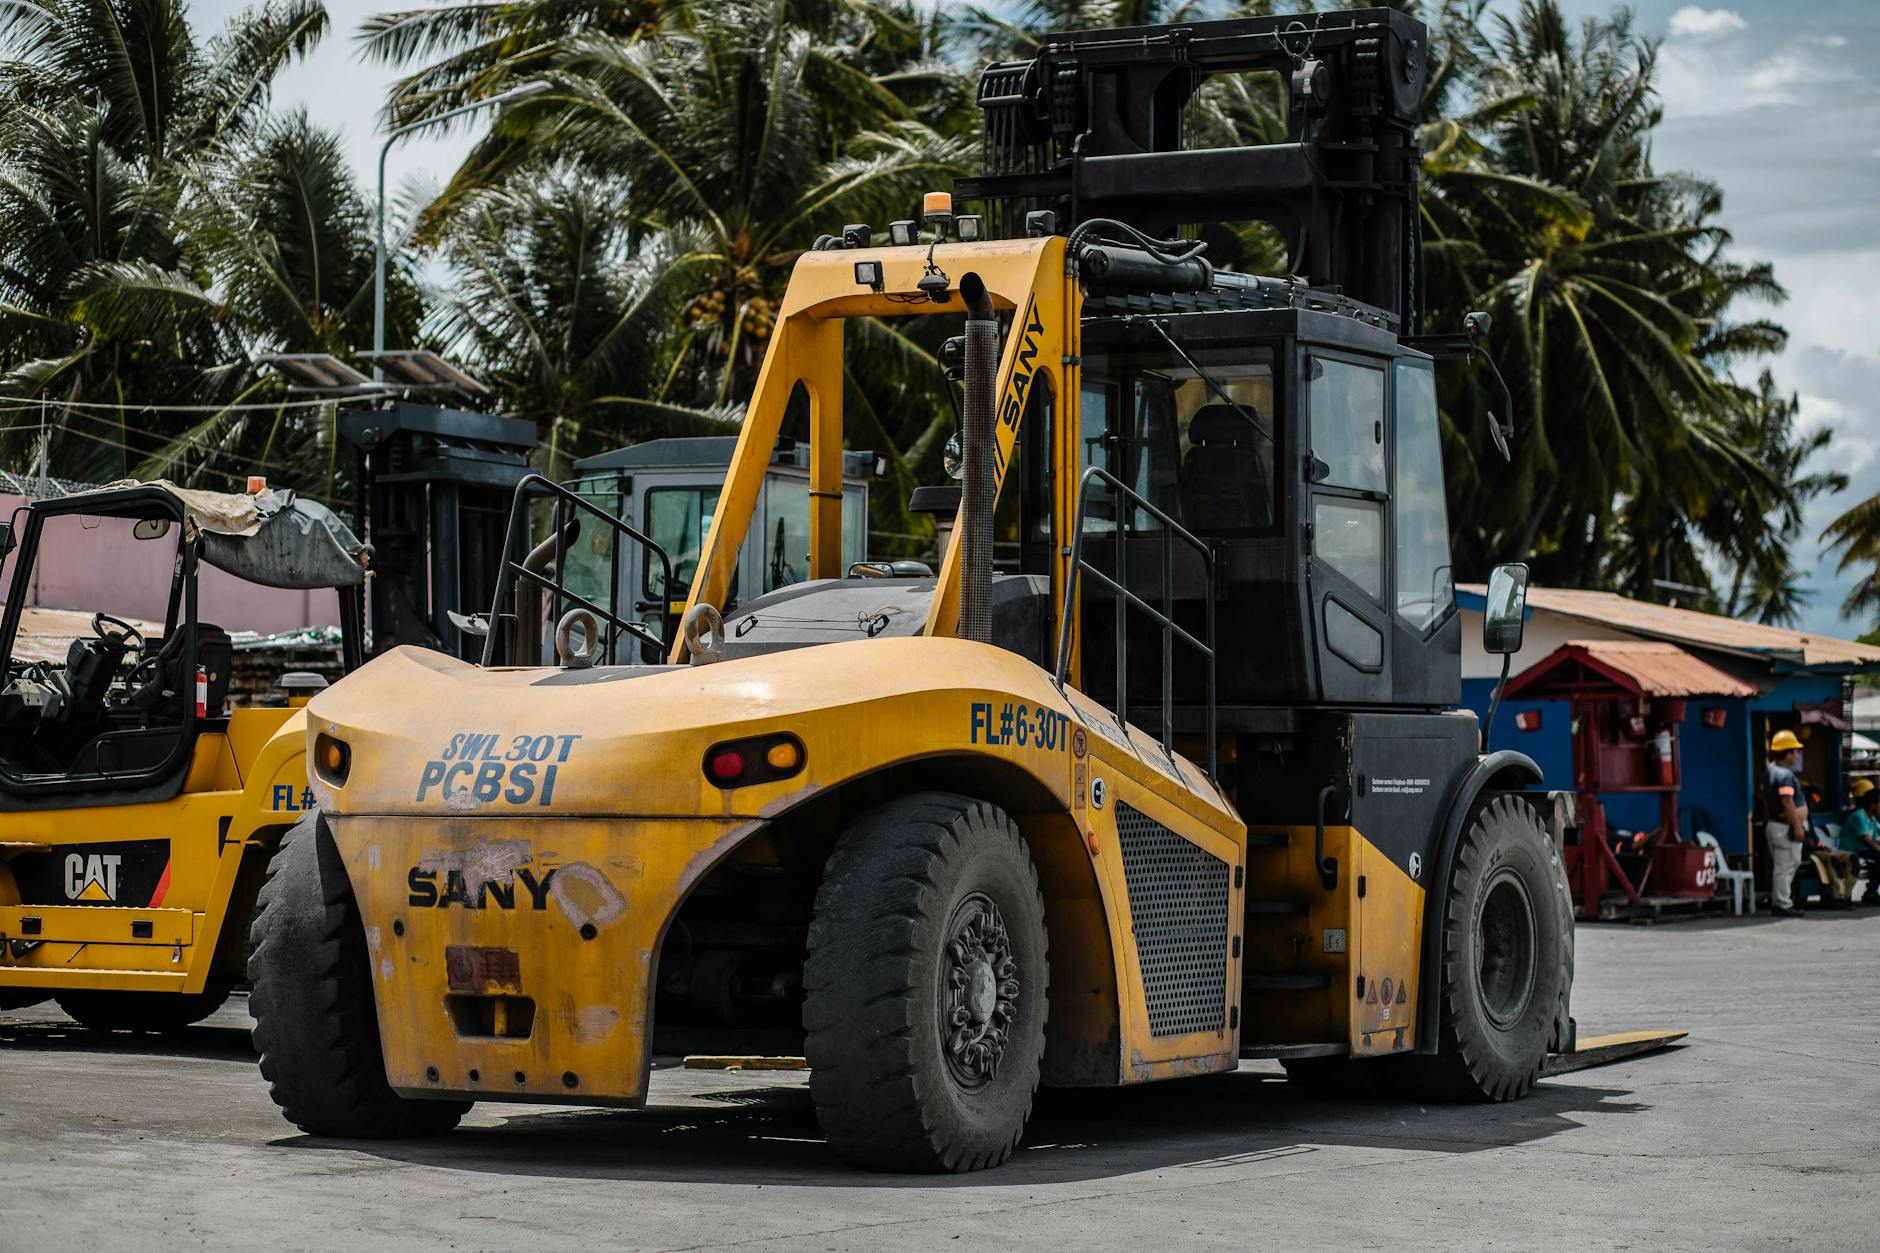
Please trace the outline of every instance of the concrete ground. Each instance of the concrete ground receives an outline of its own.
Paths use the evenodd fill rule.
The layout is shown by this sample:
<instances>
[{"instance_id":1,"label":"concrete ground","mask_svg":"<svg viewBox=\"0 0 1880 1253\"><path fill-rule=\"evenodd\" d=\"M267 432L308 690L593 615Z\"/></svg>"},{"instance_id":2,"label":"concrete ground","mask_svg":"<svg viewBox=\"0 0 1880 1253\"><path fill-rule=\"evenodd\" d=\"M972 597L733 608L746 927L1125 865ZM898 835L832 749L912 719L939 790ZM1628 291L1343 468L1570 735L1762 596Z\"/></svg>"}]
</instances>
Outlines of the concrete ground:
<instances>
[{"instance_id":1,"label":"concrete ground","mask_svg":"<svg viewBox=\"0 0 1880 1253\"><path fill-rule=\"evenodd\" d=\"M1689 1030L1685 1048L1549 1080L1518 1104L1465 1108L1312 1100L1263 1063L1215 1079L1101 1094L1044 1093L1025 1144L1005 1169L963 1177L878 1176L850 1170L824 1151L801 1075L661 1070L646 1111L618 1112L481 1104L458 1132L435 1141L365 1144L307 1138L279 1118L255 1070L239 1001L178 1042L83 1033L48 1006L0 1015L0 1248L743 1248L874 1249L914 1247L1190 1248L1876 1249L1880 1239L1880 909L1786 921L1721 919L1657 927L1581 927L1576 1011L1584 1034L1657 1026Z\"/></svg>"}]
</instances>

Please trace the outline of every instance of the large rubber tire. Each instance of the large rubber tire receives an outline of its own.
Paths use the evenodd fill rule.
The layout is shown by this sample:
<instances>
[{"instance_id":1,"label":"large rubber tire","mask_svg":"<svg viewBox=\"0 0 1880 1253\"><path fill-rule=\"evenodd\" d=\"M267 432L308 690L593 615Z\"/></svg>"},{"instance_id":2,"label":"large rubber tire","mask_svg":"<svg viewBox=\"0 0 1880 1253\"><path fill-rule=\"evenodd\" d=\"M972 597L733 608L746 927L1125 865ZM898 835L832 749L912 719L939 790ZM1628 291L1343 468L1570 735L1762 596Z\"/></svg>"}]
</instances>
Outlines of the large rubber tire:
<instances>
[{"instance_id":1,"label":"large rubber tire","mask_svg":"<svg viewBox=\"0 0 1880 1253\"><path fill-rule=\"evenodd\" d=\"M842 835L824 873L809 934L804 1019L811 1094L830 1147L855 1166L884 1171L964 1172L999 1165L1011 1155L1026 1125L1040 1076L1048 991L1047 940L1039 879L1012 818L993 805L949 793L917 793L882 806L861 817Z\"/></svg>"},{"instance_id":2,"label":"large rubber tire","mask_svg":"<svg viewBox=\"0 0 1880 1253\"><path fill-rule=\"evenodd\" d=\"M254 986L249 1005L256 1022L253 1038L270 1094L288 1120L310 1134L354 1138L399 1138L438 1134L452 1129L471 1105L464 1101L403 1099L387 1083L377 1024L369 958L361 919L337 848L321 816L314 813L287 832L269 867L250 934L247 969Z\"/></svg>"},{"instance_id":3,"label":"large rubber tire","mask_svg":"<svg viewBox=\"0 0 1880 1253\"><path fill-rule=\"evenodd\" d=\"M1450 1101L1507 1101L1525 1095L1538 1079L1549 1048L1558 1045L1567 1017L1573 973L1573 923L1571 902L1560 857L1536 811L1520 796L1496 793L1479 801L1459 840L1444 912L1440 971L1435 990L1441 1001L1437 1053L1389 1058L1395 1074L1415 1097Z\"/></svg>"},{"instance_id":4,"label":"large rubber tire","mask_svg":"<svg viewBox=\"0 0 1880 1253\"><path fill-rule=\"evenodd\" d=\"M182 1031L215 1013L228 999L230 989L225 985L194 994L141 991L109 991L77 990L58 993L55 999L62 1010L81 1025L91 1030L170 1034Z\"/></svg>"}]
</instances>

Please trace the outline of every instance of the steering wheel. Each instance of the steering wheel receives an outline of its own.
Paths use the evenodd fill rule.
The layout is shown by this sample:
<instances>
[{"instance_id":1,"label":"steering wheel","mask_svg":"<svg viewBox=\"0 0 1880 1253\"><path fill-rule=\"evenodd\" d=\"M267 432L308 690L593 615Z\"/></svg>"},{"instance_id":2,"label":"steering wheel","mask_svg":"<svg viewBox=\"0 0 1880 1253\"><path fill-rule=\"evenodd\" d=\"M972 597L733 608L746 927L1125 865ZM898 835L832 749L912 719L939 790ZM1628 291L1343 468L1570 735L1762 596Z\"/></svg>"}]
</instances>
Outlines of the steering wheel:
<instances>
[{"instance_id":1,"label":"steering wheel","mask_svg":"<svg viewBox=\"0 0 1880 1253\"><path fill-rule=\"evenodd\" d=\"M95 635L112 647L127 652L134 651L142 653L144 640L139 630L127 622L99 612L93 615L91 626ZM114 631L110 627L119 628Z\"/></svg>"}]
</instances>

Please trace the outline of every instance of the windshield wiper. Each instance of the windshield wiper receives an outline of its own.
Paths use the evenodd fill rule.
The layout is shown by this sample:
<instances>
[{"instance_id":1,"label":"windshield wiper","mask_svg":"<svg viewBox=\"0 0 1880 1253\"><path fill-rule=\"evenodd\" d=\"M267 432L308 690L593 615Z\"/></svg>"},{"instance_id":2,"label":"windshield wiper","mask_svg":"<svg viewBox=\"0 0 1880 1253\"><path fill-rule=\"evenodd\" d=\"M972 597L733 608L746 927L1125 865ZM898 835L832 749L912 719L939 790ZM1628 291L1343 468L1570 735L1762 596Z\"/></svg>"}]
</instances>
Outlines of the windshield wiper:
<instances>
[{"instance_id":1,"label":"windshield wiper","mask_svg":"<svg viewBox=\"0 0 1880 1253\"><path fill-rule=\"evenodd\" d=\"M1223 402L1231 408L1271 444L1275 443L1273 434L1268 430L1246 409L1228 394L1218 380L1190 357L1168 333L1160 321L1152 318L1133 318L1129 321L1146 321L1181 360L1203 380Z\"/></svg>"}]
</instances>

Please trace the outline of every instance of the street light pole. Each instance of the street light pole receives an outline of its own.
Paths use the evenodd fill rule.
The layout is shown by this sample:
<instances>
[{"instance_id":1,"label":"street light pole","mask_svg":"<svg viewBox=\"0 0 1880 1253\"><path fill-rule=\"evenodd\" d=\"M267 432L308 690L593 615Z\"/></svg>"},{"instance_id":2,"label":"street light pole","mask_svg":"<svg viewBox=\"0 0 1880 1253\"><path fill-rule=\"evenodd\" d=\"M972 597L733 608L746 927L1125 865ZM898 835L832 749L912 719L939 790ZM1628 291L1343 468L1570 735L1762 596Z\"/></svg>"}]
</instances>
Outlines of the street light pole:
<instances>
[{"instance_id":1,"label":"street light pole","mask_svg":"<svg viewBox=\"0 0 1880 1253\"><path fill-rule=\"evenodd\" d=\"M455 117L484 108L503 105L540 94L550 89L551 85L544 82L530 82L491 97L470 102L435 116L394 128L385 138L378 157L377 172L376 258L375 267L373 352L384 352L385 280L387 255L384 216L386 162L390 149L397 140L410 132L441 123ZM383 370L375 357L373 372L375 381L383 381Z\"/></svg>"}]
</instances>

